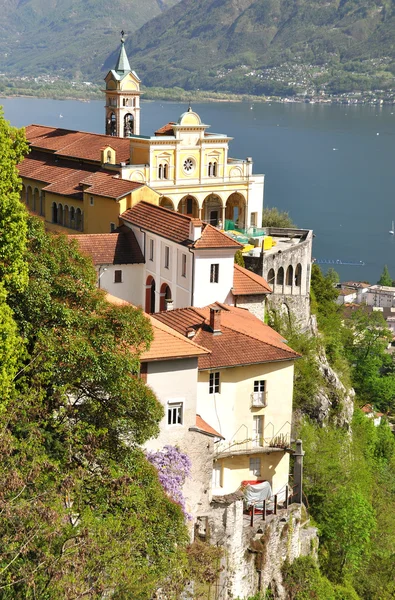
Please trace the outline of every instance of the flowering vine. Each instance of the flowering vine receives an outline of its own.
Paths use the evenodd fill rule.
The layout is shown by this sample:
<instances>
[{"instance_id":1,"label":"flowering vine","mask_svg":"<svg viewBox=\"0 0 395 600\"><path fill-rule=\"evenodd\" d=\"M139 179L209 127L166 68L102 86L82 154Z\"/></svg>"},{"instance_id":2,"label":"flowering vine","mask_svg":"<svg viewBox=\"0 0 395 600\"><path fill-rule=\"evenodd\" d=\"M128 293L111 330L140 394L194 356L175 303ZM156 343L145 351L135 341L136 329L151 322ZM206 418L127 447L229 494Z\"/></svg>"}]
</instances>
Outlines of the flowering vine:
<instances>
[{"instance_id":1,"label":"flowering vine","mask_svg":"<svg viewBox=\"0 0 395 600\"><path fill-rule=\"evenodd\" d=\"M185 499L182 492L182 488L187 477L191 476L191 461L189 457L174 446L166 445L162 450L155 452L147 452L147 458L151 464L153 464L157 470L160 483L167 494L173 501L180 505L186 518L191 519L191 515L185 510Z\"/></svg>"}]
</instances>

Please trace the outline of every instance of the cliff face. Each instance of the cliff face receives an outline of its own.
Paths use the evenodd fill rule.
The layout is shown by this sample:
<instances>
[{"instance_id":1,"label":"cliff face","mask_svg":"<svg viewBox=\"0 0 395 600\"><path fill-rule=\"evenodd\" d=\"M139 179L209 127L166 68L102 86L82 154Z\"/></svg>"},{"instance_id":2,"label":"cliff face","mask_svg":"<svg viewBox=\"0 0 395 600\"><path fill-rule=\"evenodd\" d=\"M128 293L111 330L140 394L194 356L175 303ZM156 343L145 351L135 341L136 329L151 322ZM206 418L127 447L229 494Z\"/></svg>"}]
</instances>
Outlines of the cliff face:
<instances>
[{"instance_id":1,"label":"cliff face","mask_svg":"<svg viewBox=\"0 0 395 600\"><path fill-rule=\"evenodd\" d=\"M355 393L353 388L348 390L343 384L337 374L329 364L324 348L322 347L317 358L318 365L324 384L319 390L315 397L315 410L313 414L315 419L324 425L329 420L336 426L350 428L354 410L354 401ZM316 319L314 315L310 318L310 330L312 335L316 337L319 336Z\"/></svg>"}]
</instances>

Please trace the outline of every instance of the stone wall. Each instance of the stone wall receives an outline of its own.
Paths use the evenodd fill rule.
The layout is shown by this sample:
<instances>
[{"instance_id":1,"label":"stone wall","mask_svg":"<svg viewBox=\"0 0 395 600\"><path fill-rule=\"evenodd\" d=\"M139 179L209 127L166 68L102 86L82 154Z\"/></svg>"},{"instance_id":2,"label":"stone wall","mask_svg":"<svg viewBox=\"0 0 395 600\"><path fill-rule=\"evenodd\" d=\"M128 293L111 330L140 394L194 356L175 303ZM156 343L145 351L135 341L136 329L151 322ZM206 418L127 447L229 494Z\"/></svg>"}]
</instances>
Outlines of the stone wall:
<instances>
[{"instance_id":1,"label":"stone wall","mask_svg":"<svg viewBox=\"0 0 395 600\"><path fill-rule=\"evenodd\" d=\"M279 509L277 515L268 515L264 522L261 515L255 515L254 526L250 526L250 517L243 514L243 501L236 495L213 498L211 513L207 521L209 542L224 547L224 567L214 595L217 600L232 600L236 598L243 599L270 588L275 598L285 600L285 593L282 583L281 567L285 560L291 561L302 555L315 554L318 544L317 529L303 526L301 505L293 504L287 509Z\"/></svg>"},{"instance_id":2,"label":"stone wall","mask_svg":"<svg viewBox=\"0 0 395 600\"><path fill-rule=\"evenodd\" d=\"M282 311L286 314L292 314L303 328L308 328L310 313L310 291L313 231L307 230L272 228L266 228L267 234L278 240L290 240L290 244L285 248L283 243L281 248L263 252L260 257L244 256L246 268L264 277L274 291L268 298L268 306L274 309ZM295 243L291 244L294 238Z\"/></svg>"}]
</instances>

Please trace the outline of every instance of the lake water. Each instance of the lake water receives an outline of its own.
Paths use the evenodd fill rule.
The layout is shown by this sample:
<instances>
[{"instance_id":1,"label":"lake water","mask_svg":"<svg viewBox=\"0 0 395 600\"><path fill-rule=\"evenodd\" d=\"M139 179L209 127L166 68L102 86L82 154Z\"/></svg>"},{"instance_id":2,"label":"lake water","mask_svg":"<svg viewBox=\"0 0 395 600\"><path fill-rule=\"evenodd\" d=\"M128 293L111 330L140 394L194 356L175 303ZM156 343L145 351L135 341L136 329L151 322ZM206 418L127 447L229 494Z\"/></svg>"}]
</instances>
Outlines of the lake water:
<instances>
[{"instance_id":1,"label":"lake water","mask_svg":"<svg viewBox=\"0 0 395 600\"><path fill-rule=\"evenodd\" d=\"M265 173L265 205L288 211L298 227L314 229L315 235L313 254L318 259L339 259L345 261L364 261L366 266L335 266L342 279L365 280L376 283L384 264L388 265L391 275L395 280L395 237L388 234L395 216L395 107L386 107L291 104L208 103L192 105L204 122L211 125L211 131L225 133L233 137L230 155L237 158L253 157L255 173ZM0 100L3 105L6 118L17 127L34 123L102 133L104 126L104 101L85 102L22 98ZM169 121L176 120L186 108L186 104L157 102L142 102L142 134L148 135Z\"/></svg>"}]
</instances>

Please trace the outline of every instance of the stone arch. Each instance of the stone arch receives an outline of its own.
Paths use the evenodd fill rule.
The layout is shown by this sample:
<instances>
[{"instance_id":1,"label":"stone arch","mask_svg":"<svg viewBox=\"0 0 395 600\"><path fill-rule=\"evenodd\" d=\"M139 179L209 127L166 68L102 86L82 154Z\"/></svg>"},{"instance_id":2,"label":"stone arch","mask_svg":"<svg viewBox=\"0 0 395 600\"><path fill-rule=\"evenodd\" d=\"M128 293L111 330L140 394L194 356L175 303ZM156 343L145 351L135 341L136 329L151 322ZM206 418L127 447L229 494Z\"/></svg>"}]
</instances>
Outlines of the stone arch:
<instances>
[{"instance_id":1,"label":"stone arch","mask_svg":"<svg viewBox=\"0 0 395 600\"><path fill-rule=\"evenodd\" d=\"M145 177L143 172L139 171L134 171L130 176L130 180L133 181L141 183L145 183Z\"/></svg>"},{"instance_id":2,"label":"stone arch","mask_svg":"<svg viewBox=\"0 0 395 600\"><path fill-rule=\"evenodd\" d=\"M281 286L285 285L284 284L284 271L283 267L280 267L277 272L276 281L276 285Z\"/></svg>"},{"instance_id":3,"label":"stone arch","mask_svg":"<svg viewBox=\"0 0 395 600\"><path fill-rule=\"evenodd\" d=\"M292 287L293 283L293 269L292 265L289 265L286 272L286 282L285 280L286 285Z\"/></svg>"},{"instance_id":4,"label":"stone arch","mask_svg":"<svg viewBox=\"0 0 395 600\"><path fill-rule=\"evenodd\" d=\"M58 221L58 208L56 203L54 201L52 204L52 216L51 214L52 219L52 223L57 223Z\"/></svg>"},{"instance_id":5,"label":"stone arch","mask_svg":"<svg viewBox=\"0 0 395 600\"><path fill-rule=\"evenodd\" d=\"M199 218L199 205L197 200L194 196L188 195L181 199L178 205L178 212L195 218Z\"/></svg>"},{"instance_id":6,"label":"stone arch","mask_svg":"<svg viewBox=\"0 0 395 600\"><path fill-rule=\"evenodd\" d=\"M239 192L233 192L228 198L226 202L225 217L226 221L230 221L237 227L244 229L245 227L246 203L245 197ZM229 228L232 229L233 227L229 222Z\"/></svg>"},{"instance_id":7,"label":"stone arch","mask_svg":"<svg viewBox=\"0 0 395 600\"><path fill-rule=\"evenodd\" d=\"M58 224L63 225L63 206L60 202L58 205L57 216L57 222Z\"/></svg>"},{"instance_id":8,"label":"stone arch","mask_svg":"<svg viewBox=\"0 0 395 600\"><path fill-rule=\"evenodd\" d=\"M45 198L44 193L41 189L40 193L39 204L39 212L40 216L45 216Z\"/></svg>"},{"instance_id":9,"label":"stone arch","mask_svg":"<svg viewBox=\"0 0 395 600\"><path fill-rule=\"evenodd\" d=\"M26 194L27 194L26 190L26 186L23 184L22 183L21 194L21 201L24 203L26 203Z\"/></svg>"},{"instance_id":10,"label":"stone arch","mask_svg":"<svg viewBox=\"0 0 395 600\"><path fill-rule=\"evenodd\" d=\"M296 266L295 273L295 286L300 288L301 287L302 279L302 267L300 263Z\"/></svg>"},{"instance_id":11,"label":"stone arch","mask_svg":"<svg viewBox=\"0 0 395 600\"><path fill-rule=\"evenodd\" d=\"M216 194L212 193L204 199L202 207L203 215L203 220L208 223L209 223L215 227L223 227L223 203L221 198Z\"/></svg>"},{"instance_id":12,"label":"stone arch","mask_svg":"<svg viewBox=\"0 0 395 600\"><path fill-rule=\"evenodd\" d=\"M156 286L154 278L150 274L147 278L146 283L145 309L145 313L146 312L151 314L155 312L155 288Z\"/></svg>"},{"instance_id":13,"label":"stone arch","mask_svg":"<svg viewBox=\"0 0 395 600\"><path fill-rule=\"evenodd\" d=\"M27 188L26 203L29 208L33 207L32 206L32 194L33 194L31 186L29 185Z\"/></svg>"},{"instance_id":14,"label":"stone arch","mask_svg":"<svg viewBox=\"0 0 395 600\"><path fill-rule=\"evenodd\" d=\"M159 204L160 206L174 211L175 209L175 207L173 201L168 197L163 196L163 197L160 198Z\"/></svg>"},{"instance_id":15,"label":"stone arch","mask_svg":"<svg viewBox=\"0 0 395 600\"><path fill-rule=\"evenodd\" d=\"M74 206L71 206L69 212L69 216L70 228L75 229L75 210Z\"/></svg>"},{"instance_id":16,"label":"stone arch","mask_svg":"<svg viewBox=\"0 0 395 600\"><path fill-rule=\"evenodd\" d=\"M129 137L133 135L134 135L135 125L134 115L130 113L127 113L124 117L124 137Z\"/></svg>"},{"instance_id":17,"label":"stone arch","mask_svg":"<svg viewBox=\"0 0 395 600\"><path fill-rule=\"evenodd\" d=\"M77 208L75 212L75 226L76 230L81 231L83 231L83 214L80 208Z\"/></svg>"},{"instance_id":18,"label":"stone arch","mask_svg":"<svg viewBox=\"0 0 395 600\"><path fill-rule=\"evenodd\" d=\"M117 120L116 115L113 111L108 114L106 126L106 133L107 135L116 136L117 130Z\"/></svg>"},{"instance_id":19,"label":"stone arch","mask_svg":"<svg viewBox=\"0 0 395 600\"><path fill-rule=\"evenodd\" d=\"M267 280L268 284L273 288L273 287L275 283L275 272L273 268L272 268L268 271Z\"/></svg>"},{"instance_id":20,"label":"stone arch","mask_svg":"<svg viewBox=\"0 0 395 600\"><path fill-rule=\"evenodd\" d=\"M63 211L63 225L66 227L70 227L69 214L69 209L68 205L65 205Z\"/></svg>"},{"instance_id":21,"label":"stone arch","mask_svg":"<svg viewBox=\"0 0 395 600\"><path fill-rule=\"evenodd\" d=\"M38 209L39 203L39 197L40 193L38 188L36 187L35 187L33 192L32 205L32 209L35 213Z\"/></svg>"},{"instance_id":22,"label":"stone arch","mask_svg":"<svg viewBox=\"0 0 395 600\"><path fill-rule=\"evenodd\" d=\"M171 290L168 284L164 283L161 285L160 292L160 311L164 311L167 310L167 301L172 300L172 297Z\"/></svg>"}]
</instances>

